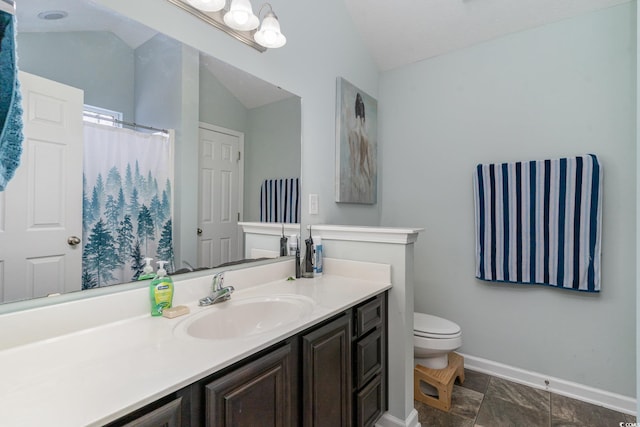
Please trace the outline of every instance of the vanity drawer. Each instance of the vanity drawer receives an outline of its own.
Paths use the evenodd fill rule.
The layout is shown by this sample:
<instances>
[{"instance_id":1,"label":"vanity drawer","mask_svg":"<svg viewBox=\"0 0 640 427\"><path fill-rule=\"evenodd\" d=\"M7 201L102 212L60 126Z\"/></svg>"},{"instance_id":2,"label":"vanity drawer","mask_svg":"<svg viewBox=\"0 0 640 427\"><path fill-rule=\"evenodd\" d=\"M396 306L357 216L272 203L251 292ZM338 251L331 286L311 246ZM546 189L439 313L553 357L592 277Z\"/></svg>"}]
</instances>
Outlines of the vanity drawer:
<instances>
[{"instance_id":1,"label":"vanity drawer","mask_svg":"<svg viewBox=\"0 0 640 427\"><path fill-rule=\"evenodd\" d=\"M355 343L355 365L356 373L355 378L356 382L355 385L356 389L360 389L373 377L382 371L384 360L384 345L382 333L382 328L378 328L369 334Z\"/></svg>"},{"instance_id":2,"label":"vanity drawer","mask_svg":"<svg viewBox=\"0 0 640 427\"><path fill-rule=\"evenodd\" d=\"M356 402L355 427L369 427L374 425L381 415L386 405L384 399L385 399L382 379L382 375L380 373L363 389L356 393L355 400Z\"/></svg>"},{"instance_id":3,"label":"vanity drawer","mask_svg":"<svg viewBox=\"0 0 640 427\"><path fill-rule=\"evenodd\" d=\"M383 325L383 302L384 294L381 294L374 299L360 306L355 309L355 328L356 326L355 334L356 338L361 337L371 330Z\"/></svg>"}]
</instances>

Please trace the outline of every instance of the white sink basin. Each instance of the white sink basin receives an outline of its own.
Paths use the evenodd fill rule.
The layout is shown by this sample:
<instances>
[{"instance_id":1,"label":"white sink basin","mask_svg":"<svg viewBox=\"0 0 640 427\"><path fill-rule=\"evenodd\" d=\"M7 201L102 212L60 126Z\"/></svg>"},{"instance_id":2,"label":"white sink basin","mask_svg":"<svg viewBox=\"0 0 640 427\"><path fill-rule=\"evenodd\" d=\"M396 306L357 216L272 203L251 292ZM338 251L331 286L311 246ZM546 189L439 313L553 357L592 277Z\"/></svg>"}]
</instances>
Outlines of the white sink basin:
<instances>
[{"instance_id":1,"label":"white sink basin","mask_svg":"<svg viewBox=\"0 0 640 427\"><path fill-rule=\"evenodd\" d=\"M275 296L247 298L243 299L233 297L229 300L209 307L181 323L178 327L178 332L196 338L216 340L250 337L267 332L284 325L300 320L308 315L313 311L314 303L312 299L303 296L293 295L280 295Z\"/></svg>"}]
</instances>

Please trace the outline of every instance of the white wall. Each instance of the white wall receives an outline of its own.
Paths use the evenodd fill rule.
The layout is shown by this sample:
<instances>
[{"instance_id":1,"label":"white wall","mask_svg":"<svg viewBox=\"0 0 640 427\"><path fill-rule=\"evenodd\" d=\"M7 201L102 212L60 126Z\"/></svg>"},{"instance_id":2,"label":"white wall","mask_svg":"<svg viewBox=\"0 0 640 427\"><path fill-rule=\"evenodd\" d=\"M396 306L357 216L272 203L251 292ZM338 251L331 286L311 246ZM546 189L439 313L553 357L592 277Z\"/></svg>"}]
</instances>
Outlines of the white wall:
<instances>
[{"instance_id":1,"label":"white wall","mask_svg":"<svg viewBox=\"0 0 640 427\"><path fill-rule=\"evenodd\" d=\"M416 245L415 309L442 316L462 325L465 353L627 396L635 396L635 182L636 178L635 99L636 21L635 2L622 5L502 38L382 74L379 97L381 128L382 225L422 227L426 229ZM596 296L544 287L488 284L475 279L472 174L475 164L561 157L595 152L604 164L602 292Z\"/></svg>"}]
</instances>

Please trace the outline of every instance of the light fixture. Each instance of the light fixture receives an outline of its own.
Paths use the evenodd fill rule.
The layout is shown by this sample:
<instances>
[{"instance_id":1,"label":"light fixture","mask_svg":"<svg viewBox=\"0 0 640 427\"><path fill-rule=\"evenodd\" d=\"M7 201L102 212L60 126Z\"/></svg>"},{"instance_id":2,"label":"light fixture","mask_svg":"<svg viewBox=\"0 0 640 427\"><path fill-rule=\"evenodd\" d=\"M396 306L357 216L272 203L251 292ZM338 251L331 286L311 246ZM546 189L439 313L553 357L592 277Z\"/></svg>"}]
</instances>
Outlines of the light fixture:
<instances>
[{"instance_id":1,"label":"light fixture","mask_svg":"<svg viewBox=\"0 0 640 427\"><path fill-rule=\"evenodd\" d=\"M259 18L253 14L252 6L250 0L231 0L229 11L224 16L224 21L230 28L241 31L250 31L255 29L260 25Z\"/></svg>"},{"instance_id":2,"label":"light fixture","mask_svg":"<svg viewBox=\"0 0 640 427\"><path fill-rule=\"evenodd\" d=\"M286 44L286 37L281 33L278 19L269 3L265 3L261 8L260 13L265 6L269 6L269 10L262 21L261 28L253 35L256 42L267 48L278 48Z\"/></svg>"},{"instance_id":3,"label":"light fixture","mask_svg":"<svg viewBox=\"0 0 640 427\"><path fill-rule=\"evenodd\" d=\"M59 10L48 10L50 11L45 11L38 14L38 18L45 20L58 20L66 18L69 14L65 11Z\"/></svg>"},{"instance_id":4,"label":"light fixture","mask_svg":"<svg viewBox=\"0 0 640 427\"><path fill-rule=\"evenodd\" d=\"M257 16L253 13L252 5L250 0L230 0L228 10L225 10L226 0L166 0L248 45L262 52L269 48L278 48L286 44L286 37L282 34L279 22L270 3L264 3L261 7ZM264 9L268 8L260 24L260 18Z\"/></svg>"},{"instance_id":5,"label":"light fixture","mask_svg":"<svg viewBox=\"0 0 640 427\"><path fill-rule=\"evenodd\" d=\"M187 0L187 2L197 9L208 12L215 12L219 11L224 8L225 4L226 4L226 0Z\"/></svg>"}]
</instances>

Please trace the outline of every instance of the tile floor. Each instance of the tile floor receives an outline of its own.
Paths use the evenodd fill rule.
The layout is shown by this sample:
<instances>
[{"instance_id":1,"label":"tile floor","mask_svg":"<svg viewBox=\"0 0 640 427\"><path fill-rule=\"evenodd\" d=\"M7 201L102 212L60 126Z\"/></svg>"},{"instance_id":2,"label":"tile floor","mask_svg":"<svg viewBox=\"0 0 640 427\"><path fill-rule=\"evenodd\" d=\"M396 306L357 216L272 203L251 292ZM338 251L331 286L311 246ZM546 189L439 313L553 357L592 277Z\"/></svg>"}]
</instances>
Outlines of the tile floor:
<instances>
[{"instance_id":1,"label":"tile floor","mask_svg":"<svg viewBox=\"0 0 640 427\"><path fill-rule=\"evenodd\" d=\"M501 427L505 426L530 427L550 427L571 426L594 427L618 427L621 422L628 423L636 422L636 417L545 391L532 388L495 377L465 369L465 381L463 385L454 384L451 410L447 413L415 400L415 406L419 415L419 420L423 427Z\"/></svg>"}]
</instances>

